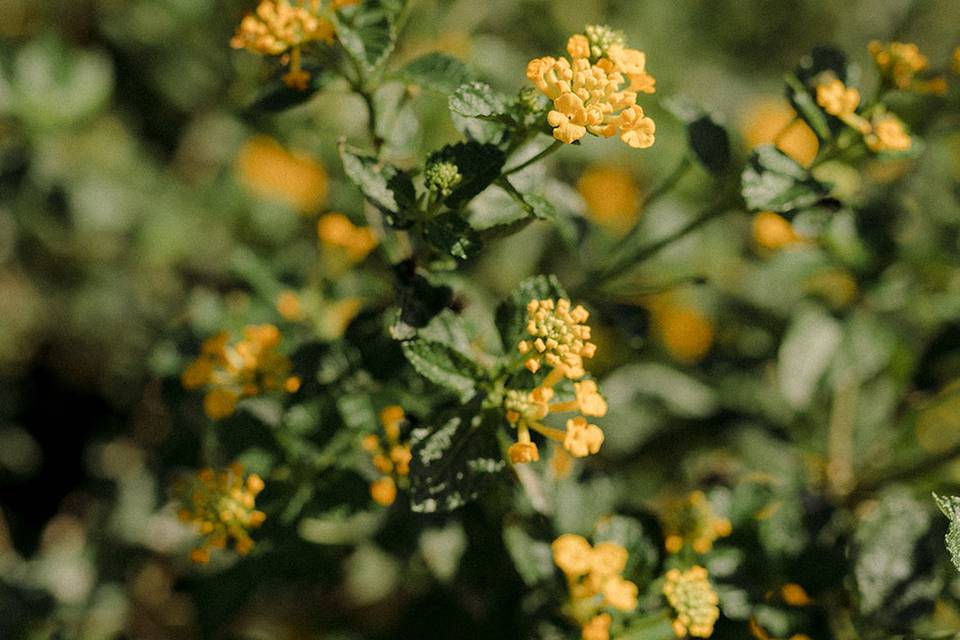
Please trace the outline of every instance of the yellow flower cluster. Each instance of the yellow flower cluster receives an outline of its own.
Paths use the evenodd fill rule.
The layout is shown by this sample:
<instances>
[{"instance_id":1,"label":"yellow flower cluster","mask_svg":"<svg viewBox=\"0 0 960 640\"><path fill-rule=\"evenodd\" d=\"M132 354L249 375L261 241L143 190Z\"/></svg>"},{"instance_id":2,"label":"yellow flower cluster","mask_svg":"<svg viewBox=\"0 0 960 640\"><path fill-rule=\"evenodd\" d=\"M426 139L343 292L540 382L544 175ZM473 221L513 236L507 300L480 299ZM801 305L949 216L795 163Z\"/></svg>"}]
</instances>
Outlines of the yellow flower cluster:
<instances>
[{"instance_id":1,"label":"yellow flower cluster","mask_svg":"<svg viewBox=\"0 0 960 640\"><path fill-rule=\"evenodd\" d=\"M389 506L395 501L398 483L406 483L412 456L409 443L401 443L401 426L406 419L403 409L395 404L384 408L380 414L380 420L384 435L382 439L376 434L367 435L362 441L362 448L372 456L372 464L383 476L370 484L371 497L381 506Z\"/></svg>"},{"instance_id":2,"label":"yellow flower cluster","mask_svg":"<svg viewBox=\"0 0 960 640\"><path fill-rule=\"evenodd\" d=\"M898 89L924 93L930 93L941 95L946 92L946 82L944 78L939 76L925 80L920 79L916 76L928 68L929 62L926 56L921 54L916 44L910 43L873 41L868 44L868 49L875 63L885 79Z\"/></svg>"},{"instance_id":3,"label":"yellow flower cluster","mask_svg":"<svg viewBox=\"0 0 960 640\"><path fill-rule=\"evenodd\" d=\"M213 420L225 419L234 412L237 401L242 397L253 396L263 390L282 389L293 394L300 388L300 378L288 375L292 367L290 360L276 350L281 338L279 330L272 324L245 326L242 339L233 344L229 344L229 333L221 332L203 343L200 356L183 371L181 378L183 386L190 390L208 388L203 402L205 413Z\"/></svg>"},{"instance_id":4,"label":"yellow flower cluster","mask_svg":"<svg viewBox=\"0 0 960 640\"><path fill-rule=\"evenodd\" d=\"M553 560L566 577L571 599L570 611L575 620L582 625L582 636L584 640L608 640L611 620L610 615L601 611L605 606L628 613L637 607L638 589L636 584L622 577L628 558L628 552L624 547L612 542L602 542L593 547L584 537L573 534L563 534L552 543Z\"/></svg>"},{"instance_id":5,"label":"yellow flower cluster","mask_svg":"<svg viewBox=\"0 0 960 640\"><path fill-rule=\"evenodd\" d=\"M663 518L664 529L666 533L665 546L669 553L678 553L686 543L696 552L701 554L709 552L718 538L730 535L732 529L730 521L715 514L709 501L702 491L694 491L684 498L668 505Z\"/></svg>"},{"instance_id":6,"label":"yellow flower cluster","mask_svg":"<svg viewBox=\"0 0 960 640\"><path fill-rule=\"evenodd\" d=\"M677 637L682 638L688 636L706 638L712 636L714 624L719 617L718 596L708 578L708 571L700 566L695 566L685 571L672 569L666 573L663 593L676 614L672 626Z\"/></svg>"},{"instance_id":7,"label":"yellow flower cluster","mask_svg":"<svg viewBox=\"0 0 960 640\"><path fill-rule=\"evenodd\" d=\"M328 175L323 166L307 155L289 150L271 137L258 135L245 142L238 152L234 167L237 180L246 188L259 197L284 203L302 213L311 214L323 205L328 193Z\"/></svg>"},{"instance_id":8,"label":"yellow flower cluster","mask_svg":"<svg viewBox=\"0 0 960 640\"><path fill-rule=\"evenodd\" d=\"M709 317L694 306L681 300L670 292L644 297L644 302L650 311L653 331L671 356L678 361L685 363L697 362L706 356L712 347L716 332L713 324Z\"/></svg>"},{"instance_id":9,"label":"yellow flower cluster","mask_svg":"<svg viewBox=\"0 0 960 640\"><path fill-rule=\"evenodd\" d=\"M857 89L847 88L841 80L835 78L819 83L816 88L817 103L829 114L835 116L846 124L861 133L868 148L874 152L891 151L907 151L912 147L912 141L900 119L880 108L874 108L870 121L855 112L861 100Z\"/></svg>"},{"instance_id":10,"label":"yellow flower cluster","mask_svg":"<svg viewBox=\"0 0 960 640\"><path fill-rule=\"evenodd\" d=\"M532 60L528 63L526 75L533 85L553 101L553 109L547 114L555 139L569 144L584 137L588 133L602 137L620 136L621 140L633 148L648 148L654 143L655 124L636 102L638 92L654 93L655 79L645 71L645 54L641 51L624 47L621 36L600 44L597 40L597 28L589 29L587 35L577 34L570 37L567 44L567 52L571 58L546 56Z\"/></svg>"},{"instance_id":11,"label":"yellow flower cluster","mask_svg":"<svg viewBox=\"0 0 960 640\"><path fill-rule=\"evenodd\" d=\"M289 52L290 71L282 78L287 85L301 91L307 88L310 76L301 66L301 47L311 42L333 43L336 34L330 18L320 16L321 6L320 0L310 0L308 7L302 0L293 5L289 0L261 0L255 12L244 17L230 43L233 48L240 49L244 48L257 53L269 55L280 55ZM358 0L333 0L330 9L335 10L348 4L355 4Z\"/></svg>"},{"instance_id":12,"label":"yellow flower cluster","mask_svg":"<svg viewBox=\"0 0 960 640\"><path fill-rule=\"evenodd\" d=\"M265 486L263 480L255 473L245 477L243 466L235 463L219 473L208 467L198 472L196 476L179 480L173 490L181 505L177 516L182 522L191 523L204 537L201 543L191 552L191 559L198 564L205 564L209 561L210 549L224 549L232 538L234 542L234 549L240 555L247 555L255 544L247 532L260 526L267 516L261 511L255 510L255 499Z\"/></svg>"},{"instance_id":13,"label":"yellow flower cluster","mask_svg":"<svg viewBox=\"0 0 960 640\"><path fill-rule=\"evenodd\" d=\"M598 426L588 423L587 417L603 417L607 411L607 405L594 380L578 380L587 374L582 359L594 356L596 346L590 342L590 327L584 324L590 315L581 305L572 309L567 299L551 300L531 300L527 307L528 321L527 330L532 338L519 342L518 349L522 355L529 356L525 361L526 368L535 374L544 363L552 369L544 380L533 391L507 390L504 402L507 420L518 429L518 442L511 446L508 453L512 463L526 463L540 460L537 445L530 439L530 429L561 443L573 457L584 457L598 452L604 439L603 432ZM548 427L541 422L549 415L576 411L579 415L567 419L565 432ZM556 393L554 387L565 378L573 381L573 400L551 403Z\"/></svg>"},{"instance_id":14,"label":"yellow flower cluster","mask_svg":"<svg viewBox=\"0 0 960 640\"><path fill-rule=\"evenodd\" d=\"M317 231L319 240L324 246L341 252L349 262L354 263L360 262L379 244L370 227L356 227L343 213L331 212L321 217L317 223Z\"/></svg>"}]
</instances>

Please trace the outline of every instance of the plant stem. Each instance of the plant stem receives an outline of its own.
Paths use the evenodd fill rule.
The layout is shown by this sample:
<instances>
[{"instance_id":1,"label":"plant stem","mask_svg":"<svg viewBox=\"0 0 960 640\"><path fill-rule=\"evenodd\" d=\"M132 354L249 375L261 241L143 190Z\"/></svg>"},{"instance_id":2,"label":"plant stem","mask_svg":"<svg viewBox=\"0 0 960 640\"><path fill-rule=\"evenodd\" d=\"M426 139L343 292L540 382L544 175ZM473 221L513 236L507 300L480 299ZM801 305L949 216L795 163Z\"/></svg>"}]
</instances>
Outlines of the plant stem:
<instances>
[{"instance_id":1,"label":"plant stem","mask_svg":"<svg viewBox=\"0 0 960 640\"><path fill-rule=\"evenodd\" d=\"M945 451L916 461L875 478L860 482L847 496L845 502L848 506L853 506L865 499L884 486L892 482L903 481L922 476L933 471L940 466L954 461L960 458L960 444Z\"/></svg>"},{"instance_id":2,"label":"plant stem","mask_svg":"<svg viewBox=\"0 0 960 640\"><path fill-rule=\"evenodd\" d=\"M502 174L502 176L507 176L517 172L537 162L550 155L563 146L565 144L557 139L553 143L534 156L516 166L506 170Z\"/></svg>"}]
</instances>

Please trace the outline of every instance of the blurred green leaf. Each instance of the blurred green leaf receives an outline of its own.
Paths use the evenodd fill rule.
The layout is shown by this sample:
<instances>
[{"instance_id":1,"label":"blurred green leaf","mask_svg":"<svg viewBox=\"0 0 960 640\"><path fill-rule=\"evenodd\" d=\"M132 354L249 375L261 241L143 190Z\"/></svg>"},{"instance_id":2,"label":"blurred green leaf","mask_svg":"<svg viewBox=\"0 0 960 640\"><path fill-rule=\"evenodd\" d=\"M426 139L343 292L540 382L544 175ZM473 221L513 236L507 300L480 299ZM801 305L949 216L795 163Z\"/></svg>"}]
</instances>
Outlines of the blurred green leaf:
<instances>
[{"instance_id":1,"label":"blurred green leaf","mask_svg":"<svg viewBox=\"0 0 960 640\"><path fill-rule=\"evenodd\" d=\"M527 586L533 586L553 579L556 571L554 566L551 548L548 542L534 539L518 524L511 524L504 527L503 534L504 544L514 563L515 568Z\"/></svg>"},{"instance_id":2,"label":"blurred green leaf","mask_svg":"<svg viewBox=\"0 0 960 640\"><path fill-rule=\"evenodd\" d=\"M291 88L284 83L281 77L273 79L263 87L249 107L249 111L279 112L302 104L311 99L314 95L338 76L333 72L318 68L304 67L304 70L310 73L309 85L303 91Z\"/></svg>"},{"instance_id":3,"label":"blurred green leaf","mask_svg":"<svg viewBox=\"0 0 960 640\"><path fill-rule=\"evenodd\" d=\"M353 59L364 65L367 73L383 64L395 47L397 34L395 20L406 0L363 0L359 5L348 7L334 13L338 40Z\"/></svg>"},{"instance_id":4,"label":"blurred green leaf","mask_svg":"<svg viewBox=\"0 0 960 640\"><path fill-rule=\"evenodd\" d=\"M424 55L404 65L399 72L400 77L408 83L417 85L436 92L445 93L451 93L471 79L471 75L465 64L457 58L443 53L433 52Z\"/></svg>"},{"instance_id":5,"label":"blurred green leaf","mask_svg":"<svg viewBox=\"0 0 960 640\"><path fill-rule=\"evenodd\" d=\"M829 366L833 356L840 344L842 336L842 330L838 322L820 308L811 307L799 313L793 320L784 337L779 350L777 370L780 392L796 410L806 408L812 400L817 385Z\"/></svg>"},{"instance_id":6,"label":"blurred green leaf","mask_svg":"<svg viewBox=\"0 0 960 640\"><path fill-rule=\"evenodd\" d=\"M769 210L779 212L788 212L816 204L828 193L828 189L810 176L806 169L781 152L773 145L761 145L755 149L742 175L742 194L750 210Z\"/></svg>"},{"instance_id":7,"label":"blurred green leaf","mask_svg":"<svg viewBox=\"0 0 960 640\"><path fill-rule=\"evenodd\" d=\"M406 340L415 336L418 329L425 327L439 313L450 304L453 298L453 290L445 285L433 283L426 274L414 273L408 278L401 273L409 266L401 263L397 268L400 282L398 294L399 315L391 328L392 338L399 340Z\"/></svg>"}]
</instances>

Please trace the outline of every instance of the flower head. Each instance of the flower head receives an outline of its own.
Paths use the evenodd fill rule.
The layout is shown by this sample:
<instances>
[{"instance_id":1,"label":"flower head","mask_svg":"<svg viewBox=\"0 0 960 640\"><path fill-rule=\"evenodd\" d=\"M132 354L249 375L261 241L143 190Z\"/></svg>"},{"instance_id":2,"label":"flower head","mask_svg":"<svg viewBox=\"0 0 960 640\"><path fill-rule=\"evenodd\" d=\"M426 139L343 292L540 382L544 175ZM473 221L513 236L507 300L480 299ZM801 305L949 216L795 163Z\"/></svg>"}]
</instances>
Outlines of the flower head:
<instances>
[{"instance_id":1,"label":"flower head","mask_svg":"<svg viewBox=\"0 0 960 640\"><path fill-rule=\"evenodd\" d=\"M225 418L233 413L237 402L242 397L256 395L262 391L283 390L294 393L299 387L299 378L289 375L292 365L288 358L276 351L281 339L279 331L273 324L249 325L244 329L243 338L233 344L229 344L229 334L222 332L204 342L201 348L201 354L183 372L181 380L184 387L191 390L206 388L207 392L204 399L204 410L213 421Z\"/></svg>"},{"instance_id":2,"label":"flower head","mask_svg":"<svg viewBox=\"0 0 960 640\"><path fill-rule=\"evenodd\" d=\"M584 457L598 452L604 440L603 431L595 425L587 423L585 418L578 416L568 420L566 424L566 432L564 440L564 448L575 457Z\"/></svg>"},{"instance_id":3,"label":"flower head","mask_svg":"<svg viewBox=\"0 0 960 640\"><path fill-rule=\"evenodd\" d=\"M442 197L448 197L453 191L462 181L463 177L455 163L445 161L428 164L424 172L424 179L426 188L430 191L438 194Z\"/></svg>"},{"instance_id":4,"label":"flower head","mask_svg":"<svg viewBox=\"0 0 960 640\"><path fill-rule=\"evenodd\" d=\"M348 260L354 263L362 261L377 245L378 241L369 227L357 227L342 213L332 212L321 217L317 223L317 231L320 242L326 247L342 251Z\"/></svg>"},{"instance_id":5,"label":"flower head","mask_svg":"<svg viewBox=\"0 0 960 640\"><path fill-rule=\"evenodd\" d=\"M853 88L847 88L840 79L834 79L817 85L816 90L817 103L828 113L838 117L854 113L859 105L860 101L859 91Z\"/></svg>"},{"instance_id":6,"label":"flower head","mask_svg":"<svg viewBox=\"0 0 960 640\"><path fill-rule=\"evenodd\" d=\"M681 638L688 636L706 638L712 635L714 624L719 617L718 596L708 578L708 571L699 565L685 571L672 569L666 573L663 593L676 614L672 626L676 635Z\"/></svg>"},{"instance_id":7,"label":"flower head","mask_svg":"<svg viewBox=\"0 0 960 640\"><path fill-rule=\"evenodd\" d=\"M602 613L591 618L582 628L582 640L609 640L609 631L612 621L612 617L607 613Z\"/></svg>"},{"instance_id":8,"label":"flower head","mask_svg":"<svg viewBox=\"0 0 960 640\"><path fill-rule=\"evenodd\" d=\"M182 478L174 484L173 492L180 504L178 517L183 522L192 524L196 530L204 536L199 546L190 554L195 563L204 564L209 560L209 549L225 548L232 539L237 553L244 556L253 548L253 542L247 531L260 526L265 519L265 513L255 510L255 498L265 486L263 481L256 473L245 476L242 465L235 464L219 472L206 468L189 478Z\"/></svg>"},{"instance_id":9,"label":"flower head","mask_svg":"<svg viewBox=\"0 0 960 640\"><path fill-rule=\"evenodd\" d=\"M361 439L361 446L371 457L371 464L382 476L370 484L371 497L381 506L389 506L395 501L398 484L406 486L412 454L410 444L401 440L401 432L407 416L399 405L389 405L382 409L379 416L382 430L382 436L378 434L368 434Z\"/></svg>"},{"instance_id":10,"label":"flower head","mask_svg":"<svg viewBox=\"0 0 960 640\"><path fill-rule=\"evenodd\" d=\"M871 41L868 46L868 50L881 73L896 87L900 89L906 89L910 87L916 75L927 68L929 64L927 57L921 54L916 44L911 43Z\"/></svg>"},{"instance_id":11,"label":"flower head","mask_svg":"<svg viewBox=\"0 0 960 640\"><path fill-rule=\"evenodd\" d=\"M527 307L527 331L531 338L520 342L518 347L521 354L528 355L525 366L534 373L540 369L543 363L555 368L562 369L564 375L571 379L577 379L585 375L583 359L593 357L597 346L588 341L591 336L590 327L584 323L589 319L589 313L581 305L573 308L568 300L562 298L555 302L551 299L543 300L532 300Z\"/></svg>"},{"instance_id":12,"label":"flower head","mask_svg":"<svg viewBox=\"0 0 960 640\"><path fill-rule=\"evenodd\" d=\"M654 93L655 80L645 69L646 58L643 52L625 47L623 35L606 27L595 26L586 28L586 34L575 34L567 41L567 52L571 58L546 56L530 60L525 73L530 82L554 103L546 118L556 139L569 144L583 138L587 133L602 137L610 137L619 134L623 141L633 148L645 148L653 145L655 126L636 103L637 92Z\"/></svg>"},{"instance_id":13,"label":"flower head","mask_svg":"<svg viewBox=\"0 0 960 640\"><path fill-rule=\"evenodd\" d=\"M864 136L865 143L870 150L876 152L890 151L899 152L908 151L912 146L912 140L901 120L891 113L881 112L874 115L871 121L871 131Z\"/></svg>"}]
</instances>

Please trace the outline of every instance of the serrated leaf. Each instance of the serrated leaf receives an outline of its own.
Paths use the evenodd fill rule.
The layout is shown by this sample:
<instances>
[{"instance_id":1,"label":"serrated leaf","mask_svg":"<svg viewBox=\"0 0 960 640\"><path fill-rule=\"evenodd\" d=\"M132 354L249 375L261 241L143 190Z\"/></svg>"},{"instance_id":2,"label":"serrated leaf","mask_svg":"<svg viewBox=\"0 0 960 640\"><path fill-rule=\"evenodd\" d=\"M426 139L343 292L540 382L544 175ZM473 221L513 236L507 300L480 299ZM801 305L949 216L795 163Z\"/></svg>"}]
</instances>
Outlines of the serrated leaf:
<instances>
[{"instance_id":1,"label":"serrated leaf","mask_svg":"<svg viewBox=\"0 0 960 640\"><path fill-rule=\"evenodd\" d=\"M339 150L345 174L361 191L366 198L383 213L388 224L396 228L408 228L412 222L408 214L415 206L416 193L410 177L393 166L341 143Z\"/></svg>"},{"instance_id":2,"label":"serrated leaf","mask_svg":"<svg viewBox=\"0 0 960 640\"><path fill-rule=\"evenodd\" d=\"M399 72L400 77L408 83L417 85L430 90L442 93L450 93L471 80L471 75L465 64L457 58L443 53L433 52L424 55L406 64Z\"/></svg>"},{"instance_id":3,"label":"serrated leaf","mask_svg":"<svg viewBox=\"0 0 960 640\"><path fill-rule=\"evenodd\" d=\"M514 352L518 343L526 334L527 304L534 299L551 299L566 298L567 294L554 275L537 275L522 281L498 307L496 314L496 323L504 349L508 353Z\"/></svg>"},{"instance_id":4,"label":"serrated leaf","mask_svg":"<svg viewBox=\"0 0 960 640\"><path fill-rule=\"evenodd\" d=\"M302 91L288 87L280 78L271 81L258 95L248 108L251 111L256 111L273 113L282 111L302 104L308 101L320 90L337 77L334 73L317 68L304 67L305 71L311 73L307 88Z\"/></svg>"},{"instance_id":5,"label":"serrated leaf","mask_svg":"<svg viewBox=\"0 0 960 640\"><path fill-rule=\"evenodd\" d=\"M505 153L494 145L469 141L446 146L431 154L427 160L427 164L446 162L456 165L462 177L461 181L443 201L451 210L459 208L484 190L499 177L505 161Z\"/></svg>"},{"instance_id":6,"label":"serrated leaf","mask_svg":"<svg viewBox=\"0 0 960 640\"><path fill-rule=\"evenodd\" d=\"M448 103L451 111L462 116L470 118L495 119L506 111L506 102L488 84L477 82L472 82L460 86L450 97Z\"/></svg>"},{"instance_id":7,"label":"serrated leaf","mask_svg":"<svg viewBox=\"0 0 960 640\"><path fill-rule=\"evenodd\" d=\"M498 478L506 463L500 453L495 433L495 417L492 413L484 419L479 413L480 403L478 399L441 422L439 428L421 427L411 431L411 446L412 458L410 466L411 487L410 491L411 509L416 512L427 513L452 511L475 499Z\"/></svg>"},{"instance_id":8,"label":"serrated leaf","mask_svg":"<svg viewBox=\"0 0 960 640\"><path fill-rule=\"evenodd\" d=\"M788 212L816 204L828 193L828 189L812 177L803 167L771 145L761 145L755 149L742 175L742 194L749 210L770 210L780 212Z\"/></svg>"},{"instance_id":9,"label":"serrated leaf","mask_svg":"<svg viewBox=\"0 0 960 640\"><path fill-rule=\"evenodd\" d=\"M483 246L478 233L472 229L468 222L461 217L459 213L451 211L435 217L427 222L425 228L425 235L428 241L439 249L463 261L477 254Z\"/></svg>"},{"instance_id":10,"label":"serrated leaf","mask_svg":"<svg viewBox=\"0 0 960 640\"><path fill-rule=\"evenodd\" d=\"M960 571L960 497L954 496L940 496L933 492L933 497L938 507L941 511L949 520L949 526L948 531L945 537L946 548L950 554L954 566Z\"/></svg>"},{"instance_id":11,"label":"serrated leaf","mask_svg":"<svg viewBox=\"0 0 960 640\"><path fill-rule=\"evenodd\" d=\"M407 359L418 372L433 383L457 393L462 402L466 402L476 394L476 382L483 377L483 373L475 363L459 352L444 344L420 339L414 339L402 343L403 352Z\"/></svg>"},{"instance_id":12,"label":"serrated leaf","mask_svg":"<svg viewBox=\"0 0 960 640\"><path fill-rule=\"evenodd\" d=\"M381 66L394 49L397 35L395 21L403 3L398 0L365 0L360 4L334 13L337 37L344 49L356 60L371 70Z\"/></svg>"}]
</instances>

